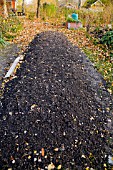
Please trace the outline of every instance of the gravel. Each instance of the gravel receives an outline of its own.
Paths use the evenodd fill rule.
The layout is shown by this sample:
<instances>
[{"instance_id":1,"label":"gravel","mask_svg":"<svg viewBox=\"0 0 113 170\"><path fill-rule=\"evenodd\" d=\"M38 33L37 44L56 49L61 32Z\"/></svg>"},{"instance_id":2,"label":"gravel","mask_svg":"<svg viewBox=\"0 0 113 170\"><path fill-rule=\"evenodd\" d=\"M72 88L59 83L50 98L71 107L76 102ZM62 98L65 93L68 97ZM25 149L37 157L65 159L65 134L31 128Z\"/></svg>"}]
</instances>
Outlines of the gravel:
<instances>
[{"instance_id":1,"label":"gravel","mask_svg":"<svg viewBox=\"0 0 113 170\"><path fill-rule=\"evenodd\" d=\"M111 113L112 102L112 98L106 89L105 82L102 77L94 68L92 64L80 50L79 48L70 43L62 33L54 32L43 32L35 37L24 54L25 56L24 60L17 72L15 78L6 83L3 96L1 98L0 107L0 169L19 170L50 170L54 169L71 170L94 170L92 169L103 170L106 168L111 167L108 163L108 156L112 154L112 133L113 128L112 121L113 117Z\"/></svg>"}]
</instances>

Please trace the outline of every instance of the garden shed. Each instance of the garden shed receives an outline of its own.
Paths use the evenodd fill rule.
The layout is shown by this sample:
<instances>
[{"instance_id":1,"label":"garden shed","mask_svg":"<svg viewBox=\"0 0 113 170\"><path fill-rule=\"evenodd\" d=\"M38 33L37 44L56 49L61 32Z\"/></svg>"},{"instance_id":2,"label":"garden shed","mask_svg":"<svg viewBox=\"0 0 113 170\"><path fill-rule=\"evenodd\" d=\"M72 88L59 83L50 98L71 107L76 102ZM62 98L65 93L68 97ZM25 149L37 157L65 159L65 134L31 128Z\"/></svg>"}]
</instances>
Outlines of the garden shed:
<instances>
[{"instance_id":1,"label":"garden shed","mask_svg":"<svg viewBox=\"0 0 113 170\"><path fill-rule=\"evenodd\" d=\"M16 11L16 0L6 0L7 6L8 11L12 11L10 10L15 11Z\"/></svg>"},{"instance_id":2,"label":"garden shed","mask_svg":"<svg viewBox=\"0 0 113 170\"><path fill-rule=\"evenodd\" d=\"M6 0L6 3L8 12L12 12L11 11L15 12L16 10L16 0ZM4 5L4 1L2 0L0 0L0 15L3 15L4 7L3 8Z\"/></svg>"},{"instance_id":3,"label":"garden shed","mask_svg":"<svg viewBox=\"0 0 113 170\"><path fill-rule=\"evenodd\" d=\"M103 11L103 10L105 6L102 2L101 0L98 0L92 4L90 8L92 10L99 11Z\"/></svg>"}]
</instances>

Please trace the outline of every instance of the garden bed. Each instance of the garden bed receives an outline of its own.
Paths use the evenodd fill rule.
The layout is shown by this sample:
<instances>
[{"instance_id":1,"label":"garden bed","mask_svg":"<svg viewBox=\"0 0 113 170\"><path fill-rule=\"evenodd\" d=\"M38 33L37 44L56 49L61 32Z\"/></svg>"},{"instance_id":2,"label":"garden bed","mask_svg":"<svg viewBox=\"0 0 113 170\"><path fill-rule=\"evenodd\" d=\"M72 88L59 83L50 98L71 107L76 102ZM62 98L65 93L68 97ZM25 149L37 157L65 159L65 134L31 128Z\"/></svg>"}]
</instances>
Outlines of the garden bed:
<instances>
[{"instance_id":1,"label":"garden bed","mask_svg":"<svg viewBox=\"0 0 113 170\"><path fill-rule=\"evenodd\" d=\"M37 35L35 38L30 44L28 50L26 50L24 62L21 65L20 69L18 69L16 75L17 77L8 82L5 86L4 92L0 104L0 136L1 140L0 149L0 169L9 168L14 170L18 170L22 169L27 170L47 169L50 170L54 167L53 169L67 169L71 170L76 169L78 170L91 169L91 168L100 170L110 167L108 163L108 155L112 154L111 150L112 146L111 136L112 128L112 117L110 111L112 102L110 94L107 91L105 87L105 82L100 74L96 72L92 64L80 50L78 47L72 45L63 34L56 32L47 32Z\"/></svg>"}]
</instances>

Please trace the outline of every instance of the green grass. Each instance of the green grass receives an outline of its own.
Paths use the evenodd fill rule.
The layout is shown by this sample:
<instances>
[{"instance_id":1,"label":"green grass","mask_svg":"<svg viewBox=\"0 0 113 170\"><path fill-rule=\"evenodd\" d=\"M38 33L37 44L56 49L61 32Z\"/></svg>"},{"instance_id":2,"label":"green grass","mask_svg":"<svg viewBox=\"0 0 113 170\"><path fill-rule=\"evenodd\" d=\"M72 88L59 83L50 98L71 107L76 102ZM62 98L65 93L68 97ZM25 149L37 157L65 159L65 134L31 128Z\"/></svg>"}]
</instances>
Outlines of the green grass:
<instances>
[{"instance_id":1,"label":"green grass","mask_svg":"<svg viewBox=\"0 0 113 170\"><path fill-rule=\"evenodd\" d=\"M86 47L84 48L83 49L83 50L90 60L91 61L93 62L95 67L98 71L98 72L102 74L102 75L106 81L108 91L113 94L113 74L112 76L113 72L113 63L110 62L109 59L107 59L103 57L104 58L99 58L99 53L98 51L95 55L93 52L94 51L92 51Z\"/></svg>"}]
</instances>

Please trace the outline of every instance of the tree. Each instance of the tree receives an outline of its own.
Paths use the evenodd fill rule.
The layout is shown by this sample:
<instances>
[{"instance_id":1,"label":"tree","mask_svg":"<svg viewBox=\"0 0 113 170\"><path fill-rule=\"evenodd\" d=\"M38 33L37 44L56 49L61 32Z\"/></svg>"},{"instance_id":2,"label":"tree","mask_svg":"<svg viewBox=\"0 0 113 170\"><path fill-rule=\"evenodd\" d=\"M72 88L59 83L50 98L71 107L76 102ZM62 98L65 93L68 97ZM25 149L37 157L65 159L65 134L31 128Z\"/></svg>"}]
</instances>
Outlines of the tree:
<instances>
[{"instance_id":1,"label":"tree","mask_svg":"<svg viewBox=\"0 0 113 170\"><path fill-rule=\"evenodd\" d=\"M3 15L6 19L8 16L8 12L6 2L6 0L0 0L0 5L2 9Z\"/></svg>"},{"instance_id":2,"label":"tree","mask_svg":"<svg viewBox=\"0 0 113 170\"><path fill-rule=\"evenodd\" d=\"M81 0L78 0L78 9L80 9L81 5Z\"/></svg>"},{"instance_id":3,"label":"tree","mask_svg":"<svg viewBox=\"0 0 113 170\"><path fill-rule=\"evenodd\" d=\"M24 5L24 0L22 2L22 13L25 14Z\"/></svg>"},{"instance_id":4,"label":"tree","mask_svg":"<svg viewBox=\"0 0 113 170\"><path fill-rule=\"evenodd\" d=\"M36 16L38 19L39 15L40 4L40 0L37 0L37 7Z\"/></svg>"},{"instance_id":5,"label":"tree","mask_svg":"<svg viewBox=\"0 0 113 170\"><path fill-rule=\"evenodd\" d=\"M8 12L6 4L6 0L4 0L4 17L8 17Z\"/></svg>"}]
</instances>

